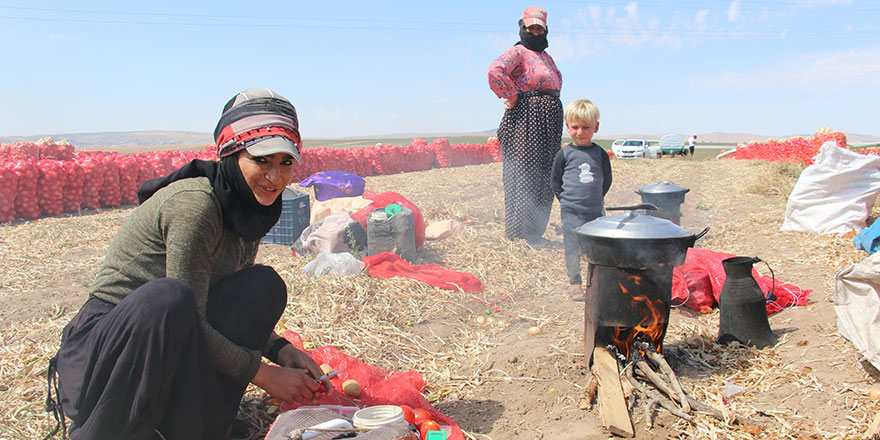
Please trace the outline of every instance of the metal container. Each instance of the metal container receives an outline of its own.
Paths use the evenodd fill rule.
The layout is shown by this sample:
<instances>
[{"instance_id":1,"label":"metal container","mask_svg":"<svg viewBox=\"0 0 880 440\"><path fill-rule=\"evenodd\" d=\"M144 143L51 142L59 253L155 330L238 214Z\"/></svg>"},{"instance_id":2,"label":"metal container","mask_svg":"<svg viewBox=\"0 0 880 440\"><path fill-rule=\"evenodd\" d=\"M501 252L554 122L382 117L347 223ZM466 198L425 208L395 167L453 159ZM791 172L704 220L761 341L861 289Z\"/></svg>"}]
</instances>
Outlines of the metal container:
<instances>
[{"instance_id":1,"label":"metal container","mask_svg":"<svg viewBox=\"0 0 880 440\"><path fill-rule=\"evenodd\" d=\"M655 184L644 186L634 191L641 196L643 203L648 203L653 204L659 209L648 212L649 215L664 218L680 226L681 212L680 208L685 200L685 195L690 189L667 181L662 181Z\"/></svg>"},{"instance_id":2,"label":"metal container","mask_svg":"<svg viewBox=\"0 0 880 440\"><path fill-rule=\"evenodd\" d=\"M655 205L648 203L632 206L606 208L606 211L625 210L624 214L600 217L574 230L584 241L584 253L590 264L585 305L585 353L591 356L596 342L597 330L604 335L609 327L625 327L632 328L644 324L645 318L650 316L655 321L649 324L660 324L662 331L655 345L660 348L666 330L671 300L671 289L673 268L684 263L688 248L693 247L696 240L708 232L708 227L698 234L682 228L668 220L637 212L657 210ZM644 306L647 299L658 313L654 315L648 314Z\"/></svg>"},{"instance_id":3,"label":"metal container","mask_svg":"<svg viewBox=\"0 0 880 440\"><path fill-rule=\"evenodd\" d=\"M606 208L606 211L623 210L629 211L624 214L600 217L583 225L575 230L586 242L584 247L587 260L592 264L625 268L641 269L657 266L675 267L684 263L688 247L693 247L696 240L708 232L709 227L697 234L683 228L666 219L638 213L639 210L653 211L658 208L652 204L646 203L632 206Z\"/></svg>"},{"instance_id":4,"label":"metal container","mask_svg":"<svg viewBox=\"0 0 880 440\"><path fill-rule=\"evenodd\" d=\"M722 260L722 265L725 271L726 277L719 299L720 319L718 341L724 345L734 341L759 348L776 345L777 339L770 326L766 308L767 300L762 290L753 276L752 271L753 264L762 260L756 257L733 257Z\"/></svg>"}]
</instances>

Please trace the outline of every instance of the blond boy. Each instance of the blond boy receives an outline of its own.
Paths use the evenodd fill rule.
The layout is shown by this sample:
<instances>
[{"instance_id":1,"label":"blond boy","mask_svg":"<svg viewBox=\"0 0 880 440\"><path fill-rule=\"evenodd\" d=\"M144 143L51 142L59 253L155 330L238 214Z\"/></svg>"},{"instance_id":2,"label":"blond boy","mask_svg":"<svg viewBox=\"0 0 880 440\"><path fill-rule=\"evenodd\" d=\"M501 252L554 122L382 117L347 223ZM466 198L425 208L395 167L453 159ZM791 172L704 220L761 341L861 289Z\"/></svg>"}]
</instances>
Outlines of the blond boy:
<instances>
[{"instance_id":1,"label":"blond boy","mask_svg":"<svg viewBox=\"0 0 880 440\"><path fill-rule=\"evenodd\" d=\"M564 111L565 126L573 141L560 149L555 158L551 173L551 183L556 197L560 204L566 267L570 284L568 293L571 300L582 302L585 298L581 273L581 257L584 245L581 237L574 230L586 223L604 215L604 198L612 184L612 174L609 156L606 151L591 140L599 128L599 109L591 101L583 99L571 102Z\"/></svg>"}]
</instances>

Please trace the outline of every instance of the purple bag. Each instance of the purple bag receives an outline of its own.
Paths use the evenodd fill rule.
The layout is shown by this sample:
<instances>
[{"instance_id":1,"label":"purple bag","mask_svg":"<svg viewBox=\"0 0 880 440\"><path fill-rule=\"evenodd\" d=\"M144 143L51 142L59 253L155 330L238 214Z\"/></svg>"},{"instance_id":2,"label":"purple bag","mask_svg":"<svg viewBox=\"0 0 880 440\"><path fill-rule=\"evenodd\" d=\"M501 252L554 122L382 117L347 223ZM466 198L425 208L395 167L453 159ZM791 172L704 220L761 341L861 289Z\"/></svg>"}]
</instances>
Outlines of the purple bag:
<instances>
[{"instance_id":1,"label":"purple bag","mask_svg":"<svg viewBox=\"0 0 880 440\"><path fill-rule=\"evenodd\" d=\"M325 201L333 198L361 196L364 192L365 182L363 178L353 173L341 171L321 171L310 176L298 184L302 187L313 186L315 191L315 198L319 201Z\"/></svg>"}]
</instances>

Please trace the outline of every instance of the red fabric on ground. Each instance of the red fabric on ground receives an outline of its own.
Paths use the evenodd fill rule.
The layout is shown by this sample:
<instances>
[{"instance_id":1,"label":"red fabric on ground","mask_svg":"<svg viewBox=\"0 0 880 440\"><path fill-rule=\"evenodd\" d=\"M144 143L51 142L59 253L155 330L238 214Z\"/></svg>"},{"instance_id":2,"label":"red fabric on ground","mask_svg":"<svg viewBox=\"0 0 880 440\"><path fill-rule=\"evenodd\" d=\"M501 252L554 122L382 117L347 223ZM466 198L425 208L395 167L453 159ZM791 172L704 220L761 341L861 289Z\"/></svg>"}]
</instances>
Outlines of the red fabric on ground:
<instances>
[{"instance_id":1,"label":"red fabric on ground","mask_svg":"<svg viewBox=\"0 0 880 440\"><path fill-rule=\"evenodd\" d=\"M677 267L673 270L673 280L672 303L675 306L684 306L702 313L708 313L716 303L712 290L712 285L707 272L703 269L687 262L684 265Z\"/></svg>"},{"instance_id":2,"label":"red fabric on ground","mask_svg":"<svg viewBox=\"0 0 880 440\"><path fill-rule=\"evenodd\" d=\"M399 372L386 370L369 365L354 357L345 354L335 347L327 346L311 350L305 350L300 336L295 332L288 330L281 335L298 348L304 351L319 364L327 364L335 370L344 370L331 380L334 390L327 396L305 405L338 405L366 407L378 405L407 405L414 409L419 408L427 410L438 424L450 426L451 430L448 440L464 440L464 436L458 424L452 419L434 408L420 392L425 384L423 377L416 371ZM361 385L362 395L356 399L349 398L342 391L343 382L352 378ZM295 409L302 405L295 402L284 402L281 407L281 412Z\"/></svg>"},{"instance_id":3,"label":"red fabric on ground","mask_svg":"<svg viewBox=\"0 0 880 440\"><path fill-rule=\"evenodd\" d=\"M673 304L679 304L687 299L685 306L701 312L708 311L707 307L712 307L717 305L727 275L721 261L737 255L712 251L706 249L690 248L687 253L686 260L684 264L675 268L673 272L673 289L672 294ZM777 299L766 304L768 314L776 313L789 307L807 304L811 289L802 289L795 285L783 282L776 278L774 294ZM753 267L752 274L766 297L769 293L773 285L773 278L769 276L762 276Z\"/></svg>"},{"instance_id":4,"label":"red fabric on ground","mask_svg":"<svg viewBox=\"0 0 880 440\"><path fill-rule=\"evenodd\" d=\"M369 276L379 278L391 278L400 276L414 279L442 289L451 290L461 290L465 292L474 292L481 291L483 287L482 282L470 274L448 269L436 264L428 264L414 265L404 260L399 256L390 252L382 252L376 255L363 257L362 261L366 264L366 269Z\"/></svg>"}]
</instances>

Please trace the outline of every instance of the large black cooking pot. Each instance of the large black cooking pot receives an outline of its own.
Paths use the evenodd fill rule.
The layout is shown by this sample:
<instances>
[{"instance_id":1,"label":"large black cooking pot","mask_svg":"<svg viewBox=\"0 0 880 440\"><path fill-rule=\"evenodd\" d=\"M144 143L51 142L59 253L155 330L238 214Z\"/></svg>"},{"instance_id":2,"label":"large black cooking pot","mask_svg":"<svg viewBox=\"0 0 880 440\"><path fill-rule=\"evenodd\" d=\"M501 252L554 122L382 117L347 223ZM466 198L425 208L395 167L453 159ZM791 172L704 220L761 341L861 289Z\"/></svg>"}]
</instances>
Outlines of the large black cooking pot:
<instances>
[{"instance_id":1,"label":"large black cooking pot","mask_svg":"<svg viewBox=\"0 0 880 440\"><path fill-rule=\"evenodd\" d=\"M639 205L606 208L607 211L625 210L624 214L600 217L577 228L575 232L585 239L584 253L589 262L598 265L638 269L653 267L674 267L684 263L688 249L694 246L696 240L708 232L708 227L698 234L682 228L666 219L638 213L639 210L657 210L656 206L647 202Z\"/></svg>"}]
</instances>

